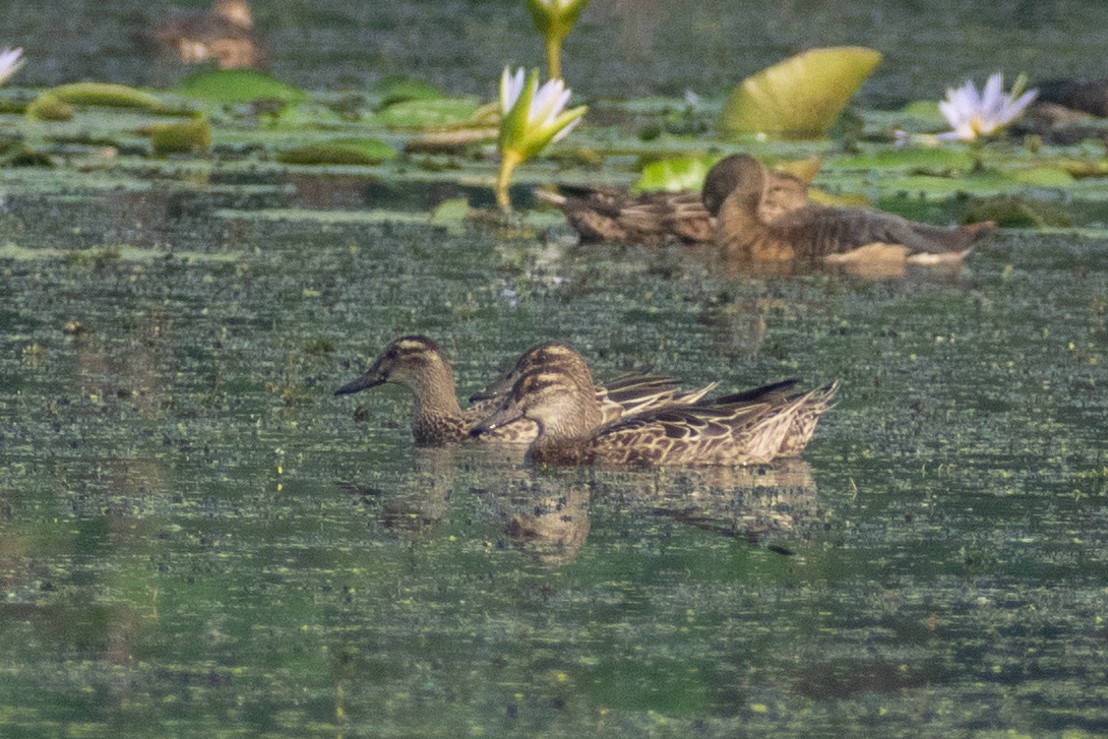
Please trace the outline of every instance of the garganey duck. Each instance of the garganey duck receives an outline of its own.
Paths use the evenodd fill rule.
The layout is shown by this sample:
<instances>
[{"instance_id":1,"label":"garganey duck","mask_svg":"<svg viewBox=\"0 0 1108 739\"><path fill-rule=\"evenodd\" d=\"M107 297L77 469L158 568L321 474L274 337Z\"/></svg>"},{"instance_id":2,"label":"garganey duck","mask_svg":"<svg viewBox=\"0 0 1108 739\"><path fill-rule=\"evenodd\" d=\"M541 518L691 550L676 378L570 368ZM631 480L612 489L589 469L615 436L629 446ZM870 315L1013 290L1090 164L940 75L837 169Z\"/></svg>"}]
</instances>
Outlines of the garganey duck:
<instances>
[{"instance_id":1,"label":"garganey duck","mask_svg":"<svg viewBox=\"0 0 1108 739\"><path fill-rule=\"evenodd\" d=\"M497 410L474 427L473 435L489 433L524 419L537 424L540 432L526 454L534 464L636 466L761 464L799 452L810 437L820 413L826 410L837 389L837 382L808 392L792 393L793 380L714 399L644 411L605 424L587 364L577 351L561 351L546 362L532 362L516 380Z\"/></svg>"},{"instance_id":2,"label":"garganey duck","mask_svg":"<svg viewBox=\"0 0 1108 739\"><path fill-rule=\"evenodd\" d=\"M849 263L853 260L885 260L913 264L956 264L962 260L974 244L992 231L995 223L985 222L949 228L910 221L899 216L867 209L810 205L788 211L769 222L760 216L760 208L767 197L768 179L766 169L749 155L732 155L718 162L707 175L702 195L706 210L717 217L715 241L729 256L752 262L798 263L813 266L823 263Z\"/></svg>"},{"instance_id":3,"label":"garganey duck","mask_svg":"<svg viewBox=\"0 0 1108 739\"><path fill-rule=\"evenodd\" d=\"M346 395L387 383L409 386L415 397L411 432L418 445L433 446L470 440L473 427L497 408L501 400L491 396L462 409L458 403L454 376L450 365L439 345L426 336L412 335L398 338L390 342L373 364L363 375L335 391L335 395ZM605 386L594 386L593 395L603 419L613 421L627 414L668 405L696 402L713 388L715 384L694 390L681 390L676 378L651 375L626 375ZM506 443L529 443L537 437L538 427L533 421L520 418L482 436L485 440ZM557 342L550 342L539 347L554 347Z\"/></svg>"}]
</instances>

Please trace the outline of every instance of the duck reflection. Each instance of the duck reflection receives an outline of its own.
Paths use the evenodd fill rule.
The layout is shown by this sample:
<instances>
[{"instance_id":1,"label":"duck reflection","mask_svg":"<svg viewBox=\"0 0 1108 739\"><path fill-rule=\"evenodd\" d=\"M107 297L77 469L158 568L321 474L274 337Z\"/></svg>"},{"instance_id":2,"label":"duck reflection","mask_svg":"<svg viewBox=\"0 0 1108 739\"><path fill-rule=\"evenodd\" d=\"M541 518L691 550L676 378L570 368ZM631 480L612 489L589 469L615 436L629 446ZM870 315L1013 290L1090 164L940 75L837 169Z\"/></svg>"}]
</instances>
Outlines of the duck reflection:
<instances>
[{"instance_id":1,"label":"duck reflection","mask_svg":"<svg viewBox=\"0 0 1108 739\"><path fill-rule=\"evenodd\" d=\"M572 563L584 544L590 530L589 508L590 490L586 476L577 470L533 470L521 469L491 488L475 490L485 505L485 515L497 521L512 547L539 564L561 566Z\"/></svg>"},{"instance_id":2,"label":"duck reflection","mask_svg":"<svg viewBox=\"0 0 1108 739\"><path fill-rule=\"evenodd\" d=\"M794 537L801 534L805 524L818 524L824 514L819 505L816 484L809 465L801 459L786 459L769 465L665 470L650 475L615 472L598 478L597 494L626 506L629 512L665 517L713 534L740 539L756 545L779 536ZM774 543L771 548L788 554L787 547Z\"/></svg>"}]
</instances>

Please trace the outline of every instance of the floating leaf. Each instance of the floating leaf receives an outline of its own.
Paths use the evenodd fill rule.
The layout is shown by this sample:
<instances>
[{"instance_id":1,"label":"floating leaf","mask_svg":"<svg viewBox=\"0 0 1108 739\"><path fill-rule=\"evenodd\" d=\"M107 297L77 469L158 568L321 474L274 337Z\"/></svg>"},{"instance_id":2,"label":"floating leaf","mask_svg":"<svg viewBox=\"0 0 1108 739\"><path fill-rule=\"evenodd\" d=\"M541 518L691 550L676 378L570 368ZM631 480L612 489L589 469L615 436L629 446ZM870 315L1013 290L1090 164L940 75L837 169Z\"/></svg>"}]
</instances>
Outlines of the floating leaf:
<instances>
[{"instance_id":1,"label":"floating leaf","mask_svg":"<svg viewBox=\"0 0 1108 739\"><path fill-rule=\"evenodd\" d=\"M154 125L150 129L152 147L155 154L162 155L174 153L201 153L207 151L211 145L211 135L209 119L205 116L201 115L187 122Z\"/></svg>"},{"instance_id":2,"label":"floating leaf","mask_svg":"<svg viewBox=\"0 0 1108 739\"><path fill-rule=\"evenodd\" d=\"M394 128L440 128L463 125L472 122L477 116L482 107L474 98L441 98L437 99L413 100L396 103L373 115L372 122Z\"/></svg>"},{"instance_id":3,"label":"floating leaf","mask_svg":"<svg viewBox=\"0 0 1108 739\"><path fill-rule=\"evenodd\" d=\"M640 179L631 187L635 193L658 190L671 191L694 191L700 189L709 170L720 157L691 156L667 158L651 162L643 166Z\"/></svg>"},{"instance_id":4,"label":"floating leaf","mask_svg":"<svg viewBox=\"0 0 1108 739\"><path fill-rule=\"evenodd\" d=\"M171 91L181 96L221 103L246 103L261 99L277 100L286 104L295 104L307 99L306 93L263 73L242 69L228 69L199 73L188 77L176 85Z\"/></svg>"},{"instance_id":5,"label":"floating leaf","mask_svg":"<svg viewBox=\"0 0 1108 739\"><path fill-rule=\"evenodd\" d=\"M465 232L465 221L471 210L468 201L464 198L451 198L443 201L433 210L429 219L432 224L445 227L449 235L458 235Z\"/></svg>"},{"instance_id":6,"label":"floating leaf","mask_svg":"<svg viewBox=\"0 0 1108 739\"><path fill-rule=\"evenodd\" d=\"M397 156L396 151L386 143L370 138L344 138L280 151L276 157L278 161L288 164L309 165L374 165Z\"/></svg>"},{"instance_id":7,"label":"floating leaf","mask_svg":"<svg viewBox=\"0 0 1108 739\"><path fill-rule=\"evenodd\" d=\"M862 47L831 47L811 50L789 58L747 78L732 92L725 104L718 122L720 133L732 136L747 133L760 133L790 138L813 138L821 136L830 128L856 91L881 59L880 52Z\"/></svg>"},{"instance_id":8,"label":"floating leaf","mask_svg":"<svg viewBox=\"0 0 1108 739\"><path fill-rule=\"evenodd\" d=\"M442 99L444 95L440 88L424 81L398 76L393 76L382 79L372 86L373 96L380 98L380 107L386 107L401 102L412 100Z\"/></svg>"},{"instance_id":9,"label":"floating leaf","mask_svg":"<svg viewBox=\"0 0 1108 739\"><path fill-rule=\"evenodd\" d=\"M834 166L839 169L874 169L884 171L899 171L934 172L968 171L974 167L975 159L968 151L954 147L897 147L899 148L878 150L872 153L837 159Z\"/></svg>"},{"instance_id":10,"label":"floating leaf","mask_svg":"<svg viewBox=\"0 0 1108 739\"><path fill-rule=\"evenodd\" d=\"M71 119L74 114L73 108L63 100L45 91L28 104L25 113L28 118L45 121L66 121Z\"/></svg>"},{"instance_id":11,"label":"floating leaf","mask_svg":"<svg viewBox=\"0 0 1108 739\"><path fill-rule=\"evenodd\" d=\"M161 113L178 112L150 93L119 84L85 82L63 85L45 91L27 106L26 116L40 120L69 120L73 115L72 106L88 106L138 109Z\"/></svg>"}]
</instances>

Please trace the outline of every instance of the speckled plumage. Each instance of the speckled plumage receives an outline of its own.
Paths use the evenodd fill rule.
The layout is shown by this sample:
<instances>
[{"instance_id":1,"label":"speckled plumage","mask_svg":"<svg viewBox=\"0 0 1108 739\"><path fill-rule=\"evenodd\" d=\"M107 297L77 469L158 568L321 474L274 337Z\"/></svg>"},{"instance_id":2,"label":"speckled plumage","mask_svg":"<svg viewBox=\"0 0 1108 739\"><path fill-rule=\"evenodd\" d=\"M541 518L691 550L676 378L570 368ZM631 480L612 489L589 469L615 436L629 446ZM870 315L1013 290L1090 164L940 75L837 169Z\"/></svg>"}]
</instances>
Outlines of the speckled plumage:
<instances>
[{"instance_id":1,"label":"speckled plumage","mask_svg":"<svg viewBox=\"0 0 1108 739\"><path fill-rule=\"evenodd\" d=\"M565 213L568 222L578 233L582 244L609 241L659 246L671 239L687 244L711 242L716 229L716 219L704 206L700 192L650 192L635 196L623 189L614 187L589 187L563 196L539 190L538 197L556 205ZM766 196L760 205L759 214L763 220L772 221L787 211L808 205L807 184L788 173L768 172Z\"/></svg>"},{"instance_id":2,"label":"speckled plumage","mask_svg":"<svg viewBox=\"0 0 1108 739\"><path fill-rule=\"evenodd\" d=\"M717 163L707 177L702 195L706 209L718 217L714 240L728 255L756 262L794 262L814 265L824 262L849 262L852 258L879 259L921 264L957 263L965 257L972 245L991 232L995 224L981 223L949 228L909 221L896 215L866 209L809 205L789 211L769 222L760 217L758 209L766 196L767 174L761 164L747 155L733 155Z\"/></svg>"},{"instance_id":3,"label":"speckled plumage","mask_svg":"<svg viewBox=\"0 0 1108 739\"><path fill-rule=\"evenodd\" d=\"M335 395L346 395L389 382L409 386L415 397L412 421L412 436L418 445L435 446L472 440L471 432L476 424L497 409L500 401L496 398L479 399L463 410L458 403L453 372L443 352L434 341L424 336L403 336L392 341L362 376L338 389ZM646 375L629 375L618 379L609 386L596 386L593 390L595 400L603 409L604 418L614 420L626 414L671 403L687 403L695 401L711 390L712 385L693 391L682 391L674 378ZM539 429L534 422L521 418L480 436L483 441L503 443L531 443L536 437Z\"/></svg>"},{"instance_id":4,"label":"speckled plumage","mask_svg":"<svg viewBox=\"0 0 1108 739\"><path fill-rule=\"evenodd\" d=\"M533 364L520 375L497 411L478 425L474 433L486 433L523 418L539 423L540 434L528 451L530 462L543 464L637 466L696 465L736 465L765 463L801 450L814 429L814 423L838 388L833 384L804 393L789 393L793 380L719 398L643 412L605 424L586 363L578 353L564 351L547 362ZM797 418L803 413L809 417L802 421Z\"/></svg>"}]
</instances>

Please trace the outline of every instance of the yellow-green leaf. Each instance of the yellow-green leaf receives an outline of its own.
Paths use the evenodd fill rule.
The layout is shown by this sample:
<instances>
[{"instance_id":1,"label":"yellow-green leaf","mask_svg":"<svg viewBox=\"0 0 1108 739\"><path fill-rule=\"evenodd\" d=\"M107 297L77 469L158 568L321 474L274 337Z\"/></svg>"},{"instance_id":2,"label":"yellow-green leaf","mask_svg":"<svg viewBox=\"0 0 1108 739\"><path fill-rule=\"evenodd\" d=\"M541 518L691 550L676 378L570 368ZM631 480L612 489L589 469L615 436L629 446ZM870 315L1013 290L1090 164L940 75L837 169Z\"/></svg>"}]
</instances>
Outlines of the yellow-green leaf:
<instances>
[{"instance_id":1,"label":"yellow-green leaf","mask_svg":"<svg viewBox=\"0 0 1108 739\"><path fill-rule=\"evenodd\" d=\"M277 100L287 104L298 103L307 99L307 94L268 75L250 70L242 69L223 70L204 72L189 76L170 90L177 95L221 103L246 103L261 99Z\"/></svg>"},{"instance_id":2,"label":"yellow-green leaf","mask_svg":"<svg viewBox=\"0 0 1108 739\"><path fill-rule=\"evenodd\" d=\"M164 155L174 153L201 153L207 151L211 145L211 137L210 124L207 116L200 115L191 120L179 123L159 124L151 127L150 132L152 147L155 154Z\"/></svg>"},{"instance_id":3,"label":"yellow-green leaf","mask_svg":"<svg viewBox=\"0 0 1108 739\"><path fill-rule=\"evenodd\" d=\"M370 138L342 138L285 150L278 153L276 157L280 162L288 164L311 165L374 165L396 156L396 151L386 143Z\"/></svg>"},{"instance_id":4,"label":"yellow-green leaf","mask_svg":"<svg viewBox=\"0 0 1108 739\"><path fill-rule=\"evenodd\" d=\"M833 47L814 49L789 58L747 78L732 92L725 104L718 122L719 131L724 135L761 134L787 138L816 138L826 133L854 94L882 58L879 52L863 47Z\"/></svg>"},{"instance_id":5,"label":"yellow-green leaf","mask_svg":"<svg viewBox=\"0 0 1108 739\"><path fill-rule=\"evenodd\" d=\"M700 189L710 168L721 157L715 156L688 156L684 157L674 157L653 161L643 166L640 179L632 186L632 190L637 193L661 190L673 192L682 191L695 191Z\"/></svg>"},{"instance_id":6,"label":"yellow-green leaf","mask_svg":"<svg viewBox=\"0 0 1108 739\"><path fill-rule=\"evenodd\" d=\"M72 106L89 106L138 109L161 113L177 112L153 94L120 84L83 82L59 86L45 91L29 104L26 113L30 117L42 120L66 120L72 117Z\"/></svg>"}]
</instances>

